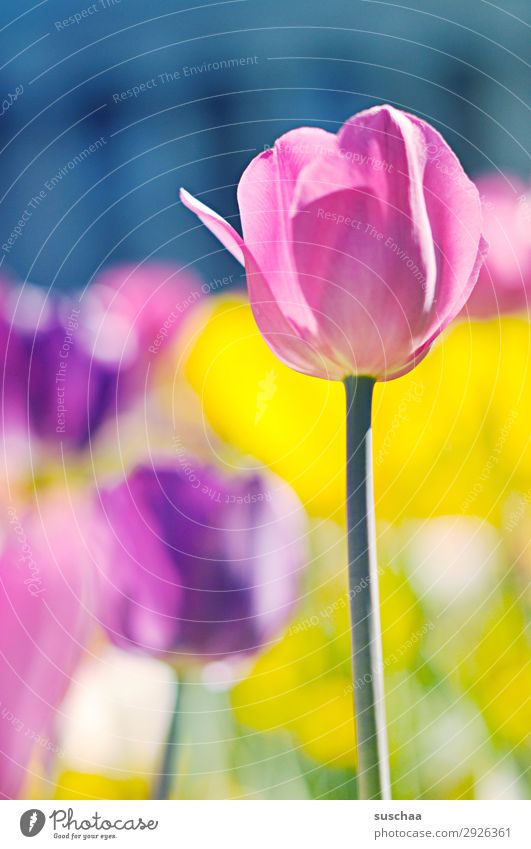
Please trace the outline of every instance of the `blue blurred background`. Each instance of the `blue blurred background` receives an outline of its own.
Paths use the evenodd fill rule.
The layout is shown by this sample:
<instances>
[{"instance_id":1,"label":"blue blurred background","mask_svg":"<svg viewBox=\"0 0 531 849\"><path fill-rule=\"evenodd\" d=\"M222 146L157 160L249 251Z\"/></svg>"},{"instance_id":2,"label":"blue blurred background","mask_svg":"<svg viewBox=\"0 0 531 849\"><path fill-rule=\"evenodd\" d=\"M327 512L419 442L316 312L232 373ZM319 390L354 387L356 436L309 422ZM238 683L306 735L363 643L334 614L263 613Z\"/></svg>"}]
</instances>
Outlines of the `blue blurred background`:
<instances>
[{"instance_id":1,"label":"blue blurred background","mask_svg":"<svg viewBox=\"0 0 531 849\"><path fill-rule=\"evenodd\" d=\"M0 12L1 64L0 175L1 187L0 243L3 268L41 285L65 288L86 285L103 263L126 259L163 258L196 264L205 275L241 274L232 260L178 203L178 186L184 185L226 216L237 216L235 185L244 166L255 153L292 126L315 123L333 130L351 113L385 100L427 118L442 131L471 174L496 167L526 174L528 163L525 147L525 64L529 47L525 0L505 0L502 10L480 0L410 0L411 6L356 0L236 0L192 5L191 0L158 0L150 4L136 0L47 0L3 2ZM22 219L21 233L9 244L8 239Z\"/></svg>"}]
</instances>

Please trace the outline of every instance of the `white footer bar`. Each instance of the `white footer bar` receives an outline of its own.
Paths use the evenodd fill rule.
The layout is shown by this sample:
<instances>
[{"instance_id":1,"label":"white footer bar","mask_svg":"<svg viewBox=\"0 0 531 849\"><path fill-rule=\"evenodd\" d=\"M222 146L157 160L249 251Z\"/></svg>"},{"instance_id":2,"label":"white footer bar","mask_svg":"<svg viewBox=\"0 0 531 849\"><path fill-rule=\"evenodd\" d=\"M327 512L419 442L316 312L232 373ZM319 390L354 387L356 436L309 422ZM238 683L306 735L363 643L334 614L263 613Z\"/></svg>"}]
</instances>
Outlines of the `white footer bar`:
<instances>
[{"instance_id":1,"label":"white footer bar","mask_svg":"<svg viewBox=\"0 0 531 849\"><path fill-rule=\"evenodd\" d=\"M206 849L225 847L232 849L285 849L296 845L308 849L386 847L432 847L438 849L445 847L519 847L528 847L529 803L512 801L345 802L341 801L115 801L35 801L5 801L0 804L0 829L3 845L10 848L21 846L47 847L73 844L124 847L180 847ZM33 837L36 843L30 845L27 839Z\"/></svg>"}]
</instances>

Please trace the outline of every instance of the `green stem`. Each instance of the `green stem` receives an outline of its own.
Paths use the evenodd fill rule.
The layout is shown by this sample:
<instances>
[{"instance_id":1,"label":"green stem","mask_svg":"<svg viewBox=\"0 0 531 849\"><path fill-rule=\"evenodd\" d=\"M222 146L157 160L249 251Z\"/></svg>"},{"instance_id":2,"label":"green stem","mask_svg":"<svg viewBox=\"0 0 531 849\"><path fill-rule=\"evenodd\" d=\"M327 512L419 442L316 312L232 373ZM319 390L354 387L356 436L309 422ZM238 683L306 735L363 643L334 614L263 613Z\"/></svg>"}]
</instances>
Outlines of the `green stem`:
<instances>
[{"instance_id":1,"label":"green stem","mask_svg":"<svg viewBox=\"0 0 531 849\"><path fill-rule=\"evenodd\" d=\"M390 785L385 717L383 670L379 608L371 448L371 414L374 379L367 377L347 377L345 381L347 405L347 524L349 567L349 590L353 653L353 671L357 744L359 798L364 799L390 799Z\"/></svg>"},{"instance_id":2,"label":"green stem","mask_svg":"<svg viewBox=\"0 0 531 849\"><path fill-rule=\"evenodd\" d=\"M174 703L170 723L167 734L161 767L161 771L156 780L153 794L153 798L161 800L170 798L170 794L176 777L178 773L177 769L179 740L178 741L182 699L183 681L175 679L175 688Z\"/></svg>"}]
</instances>

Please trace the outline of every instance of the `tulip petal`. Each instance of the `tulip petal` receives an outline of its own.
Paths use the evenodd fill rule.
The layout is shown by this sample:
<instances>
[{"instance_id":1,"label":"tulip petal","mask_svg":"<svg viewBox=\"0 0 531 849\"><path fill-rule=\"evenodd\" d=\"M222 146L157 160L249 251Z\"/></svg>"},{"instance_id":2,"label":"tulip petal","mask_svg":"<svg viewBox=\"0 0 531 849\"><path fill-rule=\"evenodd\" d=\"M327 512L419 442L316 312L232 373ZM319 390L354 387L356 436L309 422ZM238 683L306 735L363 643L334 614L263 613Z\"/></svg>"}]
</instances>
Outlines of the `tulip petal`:
<instances>
[{"instance_id":1,"label":"tulip petal","mask_svg":"<svg viewBox=\"0 0 531 849\"><path fill-rule=\"evenodd\" d=\"M402 213L388 210L379 200L363 189L357 190L348 189L322 197L301 210L293 219L293 248L301 285L310 306L319 321L320 344L342 368L342 377L354 373L379 375L394 371L404 363L418 346L425 319L425 270L415 242L407 238Z\"/></svg>"},{"instance_id":2,"label":"tulip petal","mask_svg":"<svg viewBox=\"0 0 531 849\"><path fill-rule=\"evenodd\" d=\"M20 519L11 512L8 542L0 560L0 704L4 712L0 723L0 797L17 798L26 780L33 750L53 751L53 723L90 632L95 587L83 537L76 522L81 518L79 507L74 516L68 514L66 500L40 506L40 515L35 513Z\"/></svg>"},{"instance_id":3,"label":"tulip petal","mask_svg":"<svg viewBox=\"0 0 531 849\"><path fill-rule=\"evenodd\" d=\"M397 245L411 257L422 274L423 312L428 313L434 298L436 269L432 235L422 185L422 157L418 154L424 142L421 133L404 114L387 105L362 112L347 121L338 134L335 155L316 157L301 173L292 208L292 218L317 201L341 190L357 189L360 194L354 199L350 214L359 220L355 201L365 195L379 199L379 207L372 207L378 214L378 221L362 220L362 224L369 227L378 225L378 231L385 237L390 236ZM369 230L375 254L381 249L380 240ZM387 283L396 289L399 283L388 279Z\"/></svg>"},{"instance_id":4,"label":"tulip petal","mask_svg":"<svg viewBox=\"0 0 531 849\"><path fill-rule=\"evenodd\" d=\"M267 278L257 266L252 255L247 253L246 274L251 308L258 327L269 347L282 362L302 373L328 379L341 379L344 372L338 368L329 345L324 346L317 332L307 333L295 325L294 321L286 316L286 308L288 304L295 309L300 302L288 301L284 296L280 300L273 293L270 283L276 277L280 286L282 282L282 274L276 275L270 272Z\"/></svg>"},{"instance_id":5,"label":"tulip petal","mask_svg":"<svg viewBox=\"0 0 531 849\"><path fill-rule=\"evenodd\" d=\"M125 485L101 492L100 499L109 531L108 549L111 553L107 558L114 566L107 574L107 587L103 620L114 643L126 648L137 647L147 652L160 650L175 640L179 630L176 614L182 595L169 554L161 543L160 530L156 523L149 524L150 517L144 514L143 499L155 500L161 489L157 479L142 470ZM158 612L154 628L154 611Z\"/></svg>"},{"instance_id":6,"label":"tulip petal","mask_svg":"<svg viewBox=\"0 0 531 849\"><path fill-rule=\"evenodd\" d=\"M255 157L243 172L238 187L238 200L245 243L252 251L257 263L263 270L267 268L279 272L295 273L290 245L291 235L289 215L299 175L303 168L316 157L327 156L336 149L336 136L318 128L302 128L285 133L276 141L274 146ZM280 294L285 294L284 283ZM296 281L288 281L291 285L296 285Z\"/></svg>"},{"instance_id":7,"label":"tulip petal","mask_svg":"<svg viewBox=\"0 0 531 849\"><path fill-rule=\"evenodd\" d=\"M274 146L253 159L244 172L238 186L238 198L245 244L252 254L256 265L267 280L271 292L280 305L284 315L304 338L309 339L317 333L317 323L312 312L307 306L296 272L291 245L291 228L289 213L300 171L316 156L326 155L335 148L335 135L318 128L303 128L288 132L278 139Z\"/></svg>"},{"instance_id":8,"label":"tulip petal","mask_svg":"<svg viewBox=\"0 0 531 849\"><path fill-rule=\"evenodd\" d=\"M244 265L244 261L243 240L232 226L223 218L200 201L187 192L183 187L180 191L180 199L185 206L197 215L202 222L219 240L223 245L234 257L239 262Z\"/></svg>"},{"instance_id":9,"label":"tulip petal","mask_svg":"<svg viewBox=\"0 0 531 849\"><path fill-rule=\"evenodd\" d=\"M487 243L482 237L483 219L479 194L473 182L468 178L456 156L440 134L430 125L413 115L407 118L420 129L424 137L426 159L423 175L423 186L437 257L437 286L433 309L425 330L425 339L430 338L457 316L472 292L486 253Z\"/></svg>"},{"instance_id":10,"label":"tulip petal","mask_svg":"<svg viewBox=\"0 0 531 849\"><path fill-rule=\"evenodd\" d=\"M331 351L324 350L317 320L305 297L295 266L292 245L291 223L289 216L299 174L312 159L319 156L330 156L336 149L336 139L334 135L319 128L301 128L286 133L276 141L274 147L257 156L249 165L243 174L238 187L238 197L245 243L251 254L247 261L247 277L253 314L270 347L285 362L303 372L330 378L338 378L336 365L328 356Z\"/></svg>"}]
</instances>

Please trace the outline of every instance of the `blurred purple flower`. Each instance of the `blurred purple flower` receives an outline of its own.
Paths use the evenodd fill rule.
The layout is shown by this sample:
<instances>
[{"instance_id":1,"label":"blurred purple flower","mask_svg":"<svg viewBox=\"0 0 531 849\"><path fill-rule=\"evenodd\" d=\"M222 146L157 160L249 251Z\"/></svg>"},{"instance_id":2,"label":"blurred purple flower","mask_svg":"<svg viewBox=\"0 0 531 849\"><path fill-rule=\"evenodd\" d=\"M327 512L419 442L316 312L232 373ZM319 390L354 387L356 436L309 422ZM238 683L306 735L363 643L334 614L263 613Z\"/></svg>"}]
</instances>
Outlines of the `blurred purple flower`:
<instances>
[{"instance_id":1,"label":"blurred purple flower","mask_svg":"<svg viewBox=\"0 0 531 849\"><path fill-rule=\"evenodd\" d=\"M29 776L29 765L34 752L41 752L44 757L58 752L54 740L54 719L91 632L92 615L96 598L95 571L90 565L77 522L84 507L77 505L75 515L69 516L65 500L62 496L39 506L39 511L19 516L14 506L9 506L5 542L0 557L0 797L15 798L21 793ZM84 533L88 528L88 516L83 516Z\"/></svg>"},{"instance_id":2,"label":"blurred purple flower","mask_svg":"<svg viewBox=\"0 0 531 849\"><path fill-rule=\"evenodd\" d=\"M108 581L111 588L105 592L107 610L103 619L113 643L154 653L175 653L186 659L205 661L255 651L277 635L286 624L296 601L301 571L305 563L305 521L301 505L286 484L268 475L248 474L229 476L211 468L141 467L114 488L99 493L111 532Z\"/></svg>"},{"instance_id":3,"label":"blurred purple flower","mask_svg":"<svg viewBox=\"0 0 531 849\"><path fill-rule=\"evenodd\" d=\"M14 425L46 440L81 448L116 409L120 374L132 368L134 361L134 340L122 351L119 331L125 332L125 327L115 328L116 335L107 320L104 337L100 334L97 346L95 335L101 322L102 311L99 299L89 292L81 303L64 298L48 297L45 291L27 284L19 288L13 288L4 296L0 321L2 328L1 337L5 345L2 356L4 366L3 389L4 415L7 426Z\"/></svg>"},{"instance_id":4,"label":"blurred purple flower","mask_svg":"<svg viewBox=\"0 0 531 849\"><path fill-rule=\"evenodd\" d=\"M178 331L184 313L177 312L179 305L193 292L201 293L200 285L191 275L183 275L167 266L144 266L142 274L122 271L108 272L103 276L112 286L98 282L78 298L50 295L43 290L28 284L19 287L0 281L0 355L3 361L2 400L4 429L26 431L48 442L62 443L73 449L83 448L103 425L145 390L150 361L162 346L154 347L161 327L165 343ZM165 331L164 324L171 310L170 302L176 314Z\"/></svg>"}]
</instances>

